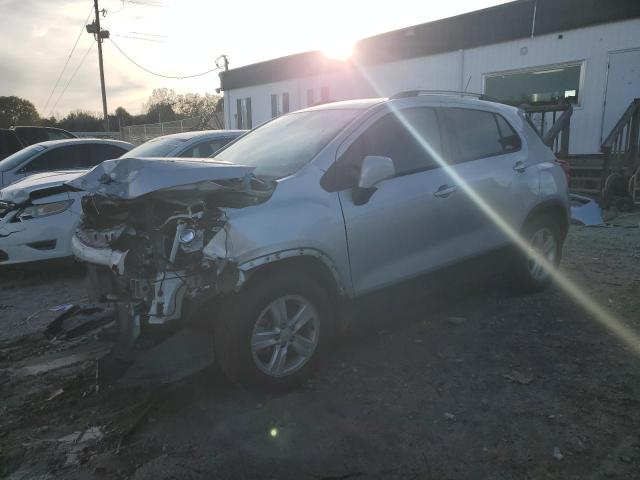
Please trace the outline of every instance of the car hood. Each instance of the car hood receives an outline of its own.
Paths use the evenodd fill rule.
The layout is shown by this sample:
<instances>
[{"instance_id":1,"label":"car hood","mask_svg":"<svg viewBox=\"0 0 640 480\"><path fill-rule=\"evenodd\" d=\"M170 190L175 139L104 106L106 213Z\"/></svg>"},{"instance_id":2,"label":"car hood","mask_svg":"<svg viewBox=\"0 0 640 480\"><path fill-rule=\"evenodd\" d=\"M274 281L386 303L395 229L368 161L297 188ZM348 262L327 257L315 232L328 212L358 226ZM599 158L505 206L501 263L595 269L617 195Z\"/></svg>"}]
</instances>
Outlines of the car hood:
<instances>
[{"instance_id":1,"label":"car hood","mask_svg":"<svg viewBox=\"0 0 640 480\"><path fill-rule=\"evenodd\" d=\"M217 162L206 159L160 158L122 158L105 161L86 173L66 183L71 188L105 196L128 200L134 199L153 192L168 190L214 190L221 187L214 183L218 180L236 180L248 178L255 168L223 162Z\"/></svg>"},{"instance_id":2,"label":"car hood","mask_svg":"<svg viewBox=\"0 0 640 480\"><path fill-rule=\"evenodd\" d=\"M67 182L75 179L86 173L88 170L72 170L66 171L47 172L30 175L21 180L15 182L0 190L0 200L10 202L16 204L20 204L30 199L32 193L38 192L38 196L46 195L48 191L55 193Z\"/></svg>"}]
</instances>

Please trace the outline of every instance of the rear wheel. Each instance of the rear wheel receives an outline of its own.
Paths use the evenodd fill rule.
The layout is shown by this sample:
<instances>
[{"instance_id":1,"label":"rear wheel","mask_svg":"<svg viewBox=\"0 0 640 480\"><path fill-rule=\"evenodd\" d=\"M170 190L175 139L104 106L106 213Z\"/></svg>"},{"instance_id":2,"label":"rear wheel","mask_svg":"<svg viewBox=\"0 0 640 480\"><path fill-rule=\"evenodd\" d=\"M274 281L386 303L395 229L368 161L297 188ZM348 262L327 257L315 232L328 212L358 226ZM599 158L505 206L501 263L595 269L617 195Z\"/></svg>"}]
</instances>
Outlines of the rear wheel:
<instances>
[{"instance_id":1,"label":"rear wheel","mask_svg":"<svg viewBox=\"0 0 640 480\"><path fill-rule=\"evenodd\" d=\"M332 320L327 297L323 289L313 278L292 270L279 270L258 278L243 291L227 300L222 307L221 316L215 331L215 342L216 358L223 372L235 383L248 387L257 386L273 389L285 389L293 387L308 377L317 364L318 360L333 334Z\"/></svg>"},{"instance_id":2,"label":"rear wheel","mask_svg":"<svg viewBox=\"0 0 640 480\"><path fill-rule=\"evenodd\" d=\"M536 292L548 287L552 280L550 268L556 268L560 262L563 238L561 236L559 227L551 218L544 216L535 218L527 224L523 231L523 237L530 247L527 252L518 251L516 261L514 275L517 288L525 292Z\"/></svg>"}]
</instances>

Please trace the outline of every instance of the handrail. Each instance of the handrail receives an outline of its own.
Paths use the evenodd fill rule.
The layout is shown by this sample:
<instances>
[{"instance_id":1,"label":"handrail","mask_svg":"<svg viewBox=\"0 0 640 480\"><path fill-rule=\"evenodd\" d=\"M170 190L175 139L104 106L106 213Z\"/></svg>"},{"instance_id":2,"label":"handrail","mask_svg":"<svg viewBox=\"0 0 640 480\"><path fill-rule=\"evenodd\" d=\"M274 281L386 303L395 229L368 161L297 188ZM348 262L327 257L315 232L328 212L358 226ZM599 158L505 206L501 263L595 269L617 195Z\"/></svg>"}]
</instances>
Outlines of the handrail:
<instances>
[{"instance_id":1,"label":"handrail","mask_svg":"<svg viewBox=\"0 0 640 480\"><path fill-rule=\"evenodd\" d=\"M609 191L607 179L616 172L628 178L636 172L640 163L639 153L640 149L640 98L635 98L630 104L602 143L600 148L604 155L601 182L601 195L607 201L613 196L620 194Z\"/></svg>"},{"instance_id":2,"label":"handrail","mask_svg":"<svg viewBox=\"0 0 640 480\"><path fill-rule=\"evenodd\" d=\"M526 104L520 105L520 108L527 112L533 113L540 112L561 111L565 111L573 108L571 104L563 103L562 104L544 105L530 105Z\"/></svg>"},{"instance_id":3,"label":"handrail","mask_svg":"<svg viewBox=\"0 0 640 480\"><path fill-rule=\"evenodd\" d=\"M521 105L520 108L524 111L545 144L552 149L559 158L566 158L569 154L569 146L571 119L573 112L573 105L566 103L546 105ZM532 117L534 113L538 118L537 123L534 123ZM545 130L547 125L549 125L549 129ZM560 112L563 112L558 116L556 115ZM548 118L547 114L550 114Z\"/></svg>"},{"instance_id":4,"label":"handrail","mask_svg":"<svg viewBox=\"0 0 640 480\"><path fill-rule=\"evenodd\" d=\"M564 134L562 140L561 153L564 157L568 155L568 128L573 112L573 108L570 104L556 121L546 134L542 137L543 141L547 146L552 147L558 136L563 132L567 132L566 139Z\"/></svg>"},{"instance_id":5,"label":"handrail","mask_svg":"<svg viewBox=\"0 0 640 480\"><path fill-rule=\"evenodd\" d=\"M635 98L630 104L627 109L620 118L609 134L603 142L601 146L601 151L605 151L603 149L612 147L614 139L623 130L626 125L631 119L634 113L640 109L640 98Z\"/></svg>"}]
</instances>

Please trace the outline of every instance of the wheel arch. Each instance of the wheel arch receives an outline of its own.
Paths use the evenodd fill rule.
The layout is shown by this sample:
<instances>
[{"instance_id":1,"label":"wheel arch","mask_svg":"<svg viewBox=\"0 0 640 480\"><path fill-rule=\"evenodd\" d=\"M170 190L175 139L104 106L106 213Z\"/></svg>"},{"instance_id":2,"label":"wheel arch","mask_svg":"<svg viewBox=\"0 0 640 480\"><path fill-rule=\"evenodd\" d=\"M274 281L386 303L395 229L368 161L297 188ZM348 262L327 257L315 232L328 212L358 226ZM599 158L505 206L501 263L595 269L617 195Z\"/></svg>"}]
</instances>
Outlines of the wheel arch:
<instances>
[{"instance_id":1,"label":"wheel arch","mask_svg":"<svg viewBox=\"0 0 640 480\"><path fill-rule=\"evenodd\" d=\"M559 200L547 200L535 206L528 214L523 223L523 229L536 218L546 216L553 219L560 229L562 240L566 237L569 227L569 214L565 205Z\"/></svg>"},{"instance_id":2,"label":"wheel arch","mask_svg":"<svg viewBox=\"0 0 640 480\"><path fill-rule=\"evenodd\" d=\"M341 297L350 297L350 290L341 277L339 272L330 258L320 251L312 248L300 248L281 251L259 257L243 263L239 267L246 277L245 283L250 283L277 269L295 269L311 276L320 283L332 300L336 300Z\"/></svg>"}]
</instances>

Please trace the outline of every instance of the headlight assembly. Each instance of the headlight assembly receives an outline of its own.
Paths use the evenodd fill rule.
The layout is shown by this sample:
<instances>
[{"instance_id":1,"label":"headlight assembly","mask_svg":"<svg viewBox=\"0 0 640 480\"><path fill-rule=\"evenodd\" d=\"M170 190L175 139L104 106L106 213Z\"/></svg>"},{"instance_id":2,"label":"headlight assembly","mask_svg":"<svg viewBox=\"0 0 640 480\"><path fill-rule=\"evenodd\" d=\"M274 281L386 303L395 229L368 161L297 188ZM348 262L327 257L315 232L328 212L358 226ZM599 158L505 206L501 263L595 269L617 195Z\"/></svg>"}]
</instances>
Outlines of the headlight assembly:
<instances>
[{"instance_id":1,"label":"headlight assembly","mask_svg":"<svg viewBox=\"0 0 640 480\"><path fill-rule=\"evenodd\" d=\"M62 201L30 206L23 209L16 215L16 219L21 220L28 220L61 213L69 208L72 204L74 200L66 200Z\"/></svg>"}]
</instances>

